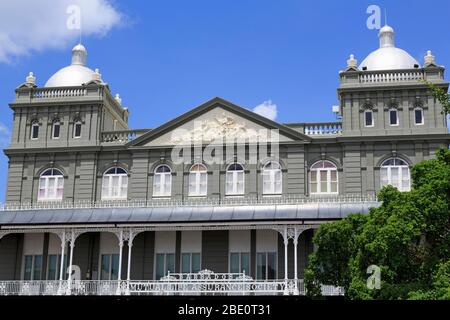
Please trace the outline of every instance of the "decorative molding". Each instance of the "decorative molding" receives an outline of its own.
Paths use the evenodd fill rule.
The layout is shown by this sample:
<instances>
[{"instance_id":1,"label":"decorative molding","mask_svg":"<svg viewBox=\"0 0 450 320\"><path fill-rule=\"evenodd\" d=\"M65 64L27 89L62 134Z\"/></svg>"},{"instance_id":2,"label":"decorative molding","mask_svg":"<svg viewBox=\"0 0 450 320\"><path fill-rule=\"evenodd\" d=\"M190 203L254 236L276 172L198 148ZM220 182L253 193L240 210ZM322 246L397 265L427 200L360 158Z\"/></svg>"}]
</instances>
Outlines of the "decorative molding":
<instances>
[{"instance_id":1,"label":"decorative molding","mask_svg":"<svg viewBox=\"0 0 450 320\"><path fill-rule=\"evenodd\" d=\"M211 119L202 120L199 126L187 132L185 132L181 135L176 135L176 129L172 134L170 141L170 143L176 144L189 143L198 141L209 142L226 139L258 141L267 139L267 136L263 135L253 128L248 128L244 122L240 122L231 116L224 113L220 116L217 116Z\"/></svg>"}]
</instances>

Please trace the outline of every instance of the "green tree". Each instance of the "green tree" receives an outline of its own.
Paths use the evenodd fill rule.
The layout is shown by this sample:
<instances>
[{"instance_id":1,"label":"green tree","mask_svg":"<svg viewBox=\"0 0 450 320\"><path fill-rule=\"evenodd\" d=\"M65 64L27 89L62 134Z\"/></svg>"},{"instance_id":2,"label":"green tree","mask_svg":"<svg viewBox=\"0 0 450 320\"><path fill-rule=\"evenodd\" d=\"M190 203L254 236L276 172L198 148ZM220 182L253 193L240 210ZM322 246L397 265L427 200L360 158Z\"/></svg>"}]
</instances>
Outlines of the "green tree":
<instances>
[{"instance_id":1,"label":"green tree","mask_svg":"<svg viewBox=\"0 0 450 320\"><path fill-rule=\"evenodd\" d=\"M448 267L447 263L450 259L450 150L443 148L436 153L436 159L424 161L413 167L411 174L413 183L411 192L400 192L392 186L383 187L378 196L382 204L377 208L372 208L368 215L354 214L340 221L322 225L312 240L318 245L318 250L310 256L311 260L305 273L306 285L310 295L319 295L318 283L343 286L349 298L360 299L404 299L408 298L445 296L442 288L448 281ZM366 284L368 276L367 269L371 264L381 267L381 290L368 289ZM433 296L430 292L436 292Z\"/></svg>"},{"instance_id":2,"label":"green tree","mask_svg":"<svg viewBox=\"0 0 450 320\"><path fill-rule=\"evenodd\" d=\"M442 88L437 86L431 82L427 81L424 81L425 85L426 83L427 85L435 99L438 100L443 107L443 113L446 114L450 114L450 94Z\"/></svg>"}]
</instances>

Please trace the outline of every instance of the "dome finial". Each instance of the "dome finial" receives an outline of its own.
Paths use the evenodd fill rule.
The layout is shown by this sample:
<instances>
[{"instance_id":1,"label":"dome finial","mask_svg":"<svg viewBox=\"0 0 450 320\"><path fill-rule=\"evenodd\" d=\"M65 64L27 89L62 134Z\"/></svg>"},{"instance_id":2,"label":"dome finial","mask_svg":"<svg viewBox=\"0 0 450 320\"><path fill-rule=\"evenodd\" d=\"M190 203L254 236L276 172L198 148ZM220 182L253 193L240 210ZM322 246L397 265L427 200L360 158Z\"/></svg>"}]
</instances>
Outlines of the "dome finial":
<instances>
[{"instance_id":1,"label":"dome finial","mask_svg":"<svg viewBox=\"0 0 450 320\"><path fill-rule=\"evenodd\" d=\"M433 55L431 50L428 50L427 53L424 58L425 66L432 65L430 64L435 64L435 56Z\"/></svg>"},{"instance_id":2,"label":"dome finial","mask_svg":"<svg viewBox=\"0 0 450 320\"><path fill-rule=\"evenodd\" d=\"M35 81L36 79L33 73L34 72L29 72L29 74L26 78L26 83L31 85L35 85Z\"/></svg>"},{"instance_id":3,"label":"dome finial","mask_svg":"<svg viewBox=\"0 0 450 320\"><path fill-rule=\"evenodd\" d=\"M356 68L357 66L357 61L352 53L347 61L347 67L350 68Z\"/></svg>"},{"instance_id":4,"label":"dome finial","mask_svg":"<svg viewBox=\"0 0 450 320\"><path fill-rule=\"evenodd\" d=\"M383 28L381 28L378 36L379 38L380 48L389 47L395 47L394 35L394 31L392 27L391 27L386 24Z\"/></svg>"},{"instance_id":5,"label":"dome finial","mask_svg":"<svg viewBox=\"0 0 450 320\"><path fill-rule=\"evenodd\" d=\"M120 106L122 102L122 99L121 99L119 94L117 93L115 96L115 100L117 101Z\"/></svg>"},{"instance_id":6,"label":"dome finial","mask_svg":"<svg viewBox=\"0 0 450 320\"><path fill-rule=\"evenodd\" d=\"M80 43L79 44L75 46L72 50L72 65L80 65L84 66L86 65L87 51L85 47Z\"/></svg>"}]
</instances>

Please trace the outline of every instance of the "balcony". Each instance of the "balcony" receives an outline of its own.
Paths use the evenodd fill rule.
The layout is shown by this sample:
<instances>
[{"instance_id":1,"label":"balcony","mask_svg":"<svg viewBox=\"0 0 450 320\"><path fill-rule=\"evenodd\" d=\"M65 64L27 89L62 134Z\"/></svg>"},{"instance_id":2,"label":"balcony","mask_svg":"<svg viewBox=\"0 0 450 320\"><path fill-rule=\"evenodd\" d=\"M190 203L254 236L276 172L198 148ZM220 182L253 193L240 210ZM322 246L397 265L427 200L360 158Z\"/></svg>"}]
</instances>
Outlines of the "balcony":
<instances>
[{"instance_id":1,"label":"balcony","mask_svg":"<svg viewBox=\"0 0 450 320\"><path fill-rule=\"evenodd\" d=\"M123 115L126 111L116 99L112 96L110 91L107 87L100 85L85 85L81 86L45 88L23 87L16 89L16 97L12 105L52 103L71 102L77 102L88 103L86 102L98 103L105 102L113 108L119 115Z\"/></svg>"},{"instance_id":2,"label":"balcony","mask_svg":"<svg viewBox=\"0 0 450 320\"><path fill-rule=\"evenodd\" d=\"M426 68L411 70L412 69L402 70L370 71L352 71L354 70L340 72L340 81L341 85L340 88L353 87L379 86L390 85L402 85L421 84L425 85L423 81L429 81L435 83L444 83L444 69L439 67L428 67Z\"/></svg>"},{"instance_id":3,"label":"balcony","mask_svg":"<svg viewBox=\"0 0 450 320\"><path fill-rule=\"evenodd\" d=\"M203 270L197 273L170 273L159 280L68 280L0 281L0 296L48 296L65 295L100 296L105 295L109 296L126 295L241 295L306 295L306 290L303 279L263 280L255 280L244 273L215 273L209 270ZM322 296L343 296L345 291L341 288L327 285L321 285Z\"/></svg>"},{"instance_id":4,"label":"balcony","mask_svg":"<svg viewBox=\"0 0 450 320\"><path fill-rule=\"evenodd\" d=\"M97 208L101 209L110 208L150 208L173 207L199 207L222 206L247 206L270 205L296 205L311 204L372 203L379 202L375 194L347 194L345 195L330 195L294 196L285 195L277 197L241 197L207 198L166 198L140 199L108 201L50 201L29 203L23 202L19 203L11 202L0 204L0 211L40 210L65 209L92 209Z\"/></svg>"},{"instance_id":5,"label":"balcony","mask_svg":"<svg viewBox=\"0 0 450 320\"><path fill-rule=\"evenodd\" d=\"M137 138L147 132L151 130L149 129L136 129L135 130L131 130L109 131L105 131L101 133L101 143L104 144L124 144L133 140Z\"/></svg>"}]
</instances>

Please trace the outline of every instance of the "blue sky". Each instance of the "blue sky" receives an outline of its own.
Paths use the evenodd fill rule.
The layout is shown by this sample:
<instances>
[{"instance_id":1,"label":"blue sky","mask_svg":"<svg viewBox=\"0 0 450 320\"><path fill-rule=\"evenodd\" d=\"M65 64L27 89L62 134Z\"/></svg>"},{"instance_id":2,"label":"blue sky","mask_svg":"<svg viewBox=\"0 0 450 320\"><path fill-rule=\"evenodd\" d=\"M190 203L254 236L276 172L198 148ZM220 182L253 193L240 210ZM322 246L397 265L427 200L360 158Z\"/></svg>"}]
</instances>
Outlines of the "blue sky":
<instances>
[{"instance_id":1,"label":"blue sky","mask_svg":"<svg viewBox=\"0 0 450 320\"><path fill-rule=\"evenodd\" d=\"M92 68L100 68L104 81L108 82L113 93L120 93L124 104L131 111L130 128L154 128L216 95L250 109L270 99L278 107L278 122L332 121L331 105L337 104L338 71L345 67L348 56L353 52L360 63L368 53L378 48L377 31L366 28L367 6L375 4L388 11L388 22L396 30L396 44L407 51L422 64L425 52L431 48L438 64L450 66L450 42L447 34L450 29L450 1L377 1L349 0L345 1L243 0L238 1L222 0L115 1L97 0L102 5L108 4L108 11L118 15L104 17L105 24L100 32L92 31L93 26L88 26L82 40L88 51L88 65ZM13 28L21 28L19 23L0 24L0 56L6 45L1 33L21 38L23 50L10 50L9 59L0 60L0 134L4 134L12 124L12 113L8 106L14 97L14 89L23 82L29 71L34 71L39 85L43 85L53 73L70 62L70 49L77 41L77 32L65 34L59 42L56 35L46 34L50 28L27 30L28 36L33 37L34 30L39 31L39 42L24 45L26 37ZM23 11L28 0L19 0L20 9L4 8L0 12L0 21L4 15L15 21L27 21ZM7 158L0 155L0 200L4 198L7 168ZM96 14L102 15L103 11L97 10Z\"/></svg>"}]
</instances>

